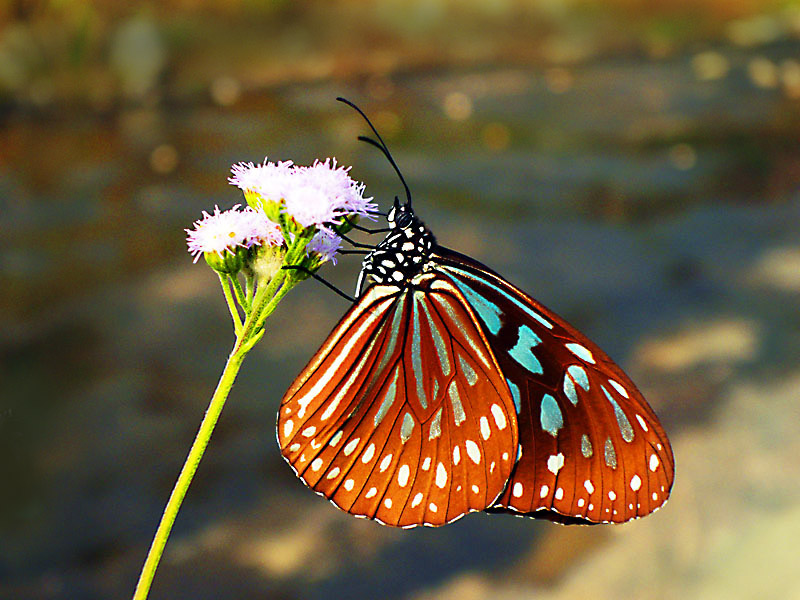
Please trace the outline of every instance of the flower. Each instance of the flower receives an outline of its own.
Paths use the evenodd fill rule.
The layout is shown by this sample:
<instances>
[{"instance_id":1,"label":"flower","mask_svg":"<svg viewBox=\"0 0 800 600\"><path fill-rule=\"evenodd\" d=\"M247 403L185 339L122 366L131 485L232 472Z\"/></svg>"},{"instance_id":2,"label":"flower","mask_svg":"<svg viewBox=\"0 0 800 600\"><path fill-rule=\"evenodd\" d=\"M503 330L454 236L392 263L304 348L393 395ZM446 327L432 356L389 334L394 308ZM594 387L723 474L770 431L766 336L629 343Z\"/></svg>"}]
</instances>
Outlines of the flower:
<instances>
[{"instance_id":1,"label":"flower","mask_svg":"<svg viewBox=\"0 0 800 600\"><path fill-rule=\"evenodd\" d=\"M330 260L335 266L336 262L336 254L340 248L342 241L341 237L327 230L319 230L306 246L307 253L316 253L321 263Z\"/></svg>"},{"instance_id":2,"label":"flower","mask_svg":"<svg viewBox=\"0 0 800 600\"><path fill-rule=\"evenodd\" d=\"M253 192L259 195L264 199L279 202L284 196L285 190L290 187L290 179L294 170L292 161L280 161L276 163L268 162L265 157L263 164L243 163L234 164L231 169L232 176L228 178L229 183L238 187L245 192Z\"/></svg>"},{"instance_id":3,"label":"flower","mask_svg":"<svg viewBox=\"0 0 800 600\"><path fill-rule=\"evenodd\" d=\"M262 164L240 163L233 166L229 182L247 193L257 193L263 200L281 203L281 210L291 216L302 227L316 227L324 229L341 223L344 216L360 216L371 217L378 209L377 205L364 196L365 186L349 177L349 167L338 167L335 159L327 159L323 162L316 160L312 166L297 166L289 161L270 163L266 158Z\"/></svg>"},{"instance_id":4,"label":"flower","mask_svg":"<svg viewBox=\"0 0 800 600\"><path fill-rule=\"evenodd\" d=\"M195 222L193 230L186 229L188 250L194 257L194 263L198 260L201 254L215 253L222 258L224 253L235 254L237 249L263 245L281 245L283 241L279 226L269 221L263 211L249 207L239 211L240 205L236 205L232 209L221 212L217 205L212 215L203 210L203 218Z\"/></svg>"},{"instance_id":5,"label":"flower","mask_svg":"<svg viewBox=\"0 0 800 600\"><path fill-rule=\"evenodd\" d=\"M269 219L262 208L257 208L248 207L242 212L248 216L246 217L250 227L247 238L251 243L259 245L280 246L284 243L284 240L280 226Z\"/></svg>"}]
</instances>

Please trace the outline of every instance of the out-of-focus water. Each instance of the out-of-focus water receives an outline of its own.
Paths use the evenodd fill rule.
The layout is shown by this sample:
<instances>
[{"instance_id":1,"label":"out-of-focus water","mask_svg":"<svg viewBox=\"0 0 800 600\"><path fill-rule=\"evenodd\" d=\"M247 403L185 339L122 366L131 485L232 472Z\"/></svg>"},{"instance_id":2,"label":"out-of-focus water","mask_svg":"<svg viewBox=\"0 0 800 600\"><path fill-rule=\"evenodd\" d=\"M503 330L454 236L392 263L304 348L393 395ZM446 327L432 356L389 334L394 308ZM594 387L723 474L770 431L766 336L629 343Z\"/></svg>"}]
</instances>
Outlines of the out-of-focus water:
<instances>
[{"instance_id":1,"label":"out-of-focus water","mask_svg":"<svg viewBox=\"0 0 800 600\"><path fill-rule=\"evenodd\" d=\"M384 207L401 189L390 168L375 150L355 142L365 125L333 98L342 93L362 105L382 130L415 195L415 207L444 244L471 255L499 271L579 327L625 367L659 413L675 445L677 478L671 502L652 518L620 527L569 528L508 517L473 515L439 530L396 531L343 514L302 486L281 459L274 438L275 411L285 388L346 309L346 302L310 282L292 291L268 323L266 338L248 358L177 522L151 598L547 598L800 597L793 540L800 534L800 421L796 418L800 385L800 319L796 310L800 283L800 114L794 76L800 41L785 37L754 47L720 43L658 57L615 54L556 68L510 61L388 73L364 82L327 77L248 92L234 102L128 103L109 110L9 110L4 117L0 153L0 360L0 598L112 598L129 596L165 502L233 340L214 273L185 254L184 231L202 211L243 201L225 179L233 162L290 159L302 164L334 154ZM346 290L354 285L358 260L346 258L323 274ZM136 45L149 34L134 29L121 43ZM233 93L235 82L220 82L214 94Z\"/></svg>"}]
</instances>

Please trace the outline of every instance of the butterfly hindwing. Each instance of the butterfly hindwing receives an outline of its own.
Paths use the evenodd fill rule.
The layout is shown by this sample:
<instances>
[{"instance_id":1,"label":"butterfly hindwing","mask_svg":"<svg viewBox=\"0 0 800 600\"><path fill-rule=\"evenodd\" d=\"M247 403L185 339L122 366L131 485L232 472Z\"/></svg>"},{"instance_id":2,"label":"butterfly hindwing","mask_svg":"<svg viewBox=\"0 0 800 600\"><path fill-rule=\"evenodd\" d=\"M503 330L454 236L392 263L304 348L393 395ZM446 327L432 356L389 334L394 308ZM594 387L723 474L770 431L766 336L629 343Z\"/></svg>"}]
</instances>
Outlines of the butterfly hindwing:
<instances>
[{"instance_id":1,"label":"butterfly hindwing","mask_svg":"<svg viewBox=\"0 0 800 600\"><path fill-rule=\"evenodd\" d=\"M472 511L486 509L502 492L513 468L518 442L515 404L490 348L466 299L446 278L422 274L408 288L375 285L350 309L284 397L278 418L278 440L284 456L305 483L346 511L396 526L441 525Z\"/></svg>"},{"instance_id":2,"label":"butterfly hindwing","mask_svg":"<svg viewBox=\"0 0 800 600\"><path fill-rule=\"evenodd\" d=\"M505 491L490 511L521 513L565 523L622 522L651 513L667 500L674 476L674 461L671 448L657 417L628 377L598 347L556 315L478 262L440 247L435 256L439 271L448 275L473 306L518 408L520 455Z\"/></svg>"}]
</instances>

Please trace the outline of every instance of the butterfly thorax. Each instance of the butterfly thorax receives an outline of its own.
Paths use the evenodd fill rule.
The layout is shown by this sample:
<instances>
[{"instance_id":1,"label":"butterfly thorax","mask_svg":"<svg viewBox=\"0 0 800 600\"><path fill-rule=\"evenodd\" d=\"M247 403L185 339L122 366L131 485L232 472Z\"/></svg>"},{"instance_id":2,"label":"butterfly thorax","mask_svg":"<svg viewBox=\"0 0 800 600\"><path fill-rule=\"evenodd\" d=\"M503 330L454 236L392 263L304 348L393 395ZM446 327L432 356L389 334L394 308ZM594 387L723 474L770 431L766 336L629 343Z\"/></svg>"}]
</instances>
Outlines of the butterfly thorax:
<instances>
[{"instance_id":1,"label":"butterfly thorax","mask_svg":"<svg viewBox=\"0 0 800 600\"><path fill-rule=\"evenodd\" d=\"M385 238L364 258L359 283L368 275L378 284L391 285L403 287L416 275L423 270L436 243L434 235L414 213L408 205L394 205L387 218L390 230Z\"/></svg>"}]
</instances>

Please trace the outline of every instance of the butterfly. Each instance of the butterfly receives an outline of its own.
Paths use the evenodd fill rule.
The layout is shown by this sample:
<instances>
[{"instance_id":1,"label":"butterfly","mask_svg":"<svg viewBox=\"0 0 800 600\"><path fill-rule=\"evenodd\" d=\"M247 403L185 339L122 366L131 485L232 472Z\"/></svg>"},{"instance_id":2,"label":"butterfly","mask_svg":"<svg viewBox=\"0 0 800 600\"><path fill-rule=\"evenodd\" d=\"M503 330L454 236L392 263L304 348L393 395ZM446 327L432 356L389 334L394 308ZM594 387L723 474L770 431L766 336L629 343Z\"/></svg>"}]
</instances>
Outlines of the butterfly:
<instances>
[{"instance_id":1,"label":"butterfly","mask_svg":"<svg viewBox=\"0 0 800 600\"><path fill-rule=\"evenodd\" d=\"M480 262L442 246L413 211L410 192L380 135L359 108L344 99L366 119L379 141L360 136L384 152L406 188L406 202L395 201L387 215L388 234L363 260L355 301L283 397L278 414L277 437L283 456L305 484L346 512L396 527L440 526L475 511L524 515L567 524L621 523L653 512L667 501L674 479L674 455L662 425L635 385L603 351L563 319Z\"/></svg>"}]
</instances>

